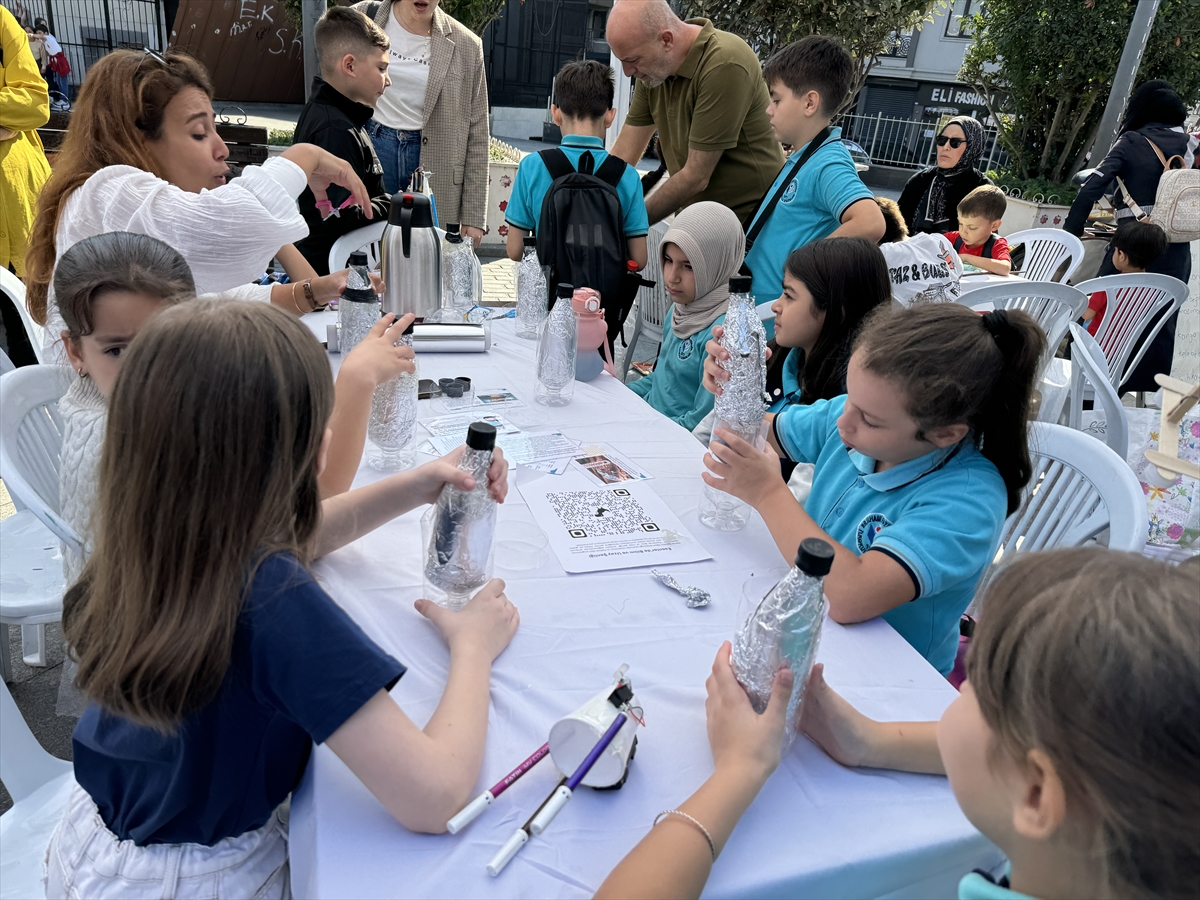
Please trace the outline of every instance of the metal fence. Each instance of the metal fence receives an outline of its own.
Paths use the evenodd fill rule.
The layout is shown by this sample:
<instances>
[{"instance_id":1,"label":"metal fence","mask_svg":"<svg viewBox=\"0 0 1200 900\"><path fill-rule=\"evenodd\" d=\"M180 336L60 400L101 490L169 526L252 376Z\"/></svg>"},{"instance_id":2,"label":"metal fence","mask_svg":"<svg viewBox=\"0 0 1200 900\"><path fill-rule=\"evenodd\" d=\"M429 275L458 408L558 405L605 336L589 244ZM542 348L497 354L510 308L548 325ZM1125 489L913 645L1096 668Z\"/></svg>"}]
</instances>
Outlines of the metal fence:
<instances>
[{"instance_id":1,"label":"metal fence","mask_svg":"<svg viewBox=\"0 0 1200 900\"><path fill-rule=\"evenodd\" d=\"M112 50L122 48L141 49L145 47L161 51L166 47L166 35L171 23L167 21L167 0L0 0L0 4L8 8L21 23L32 25L37 18L44 18L52 35L57 39L68 59L72 70L68 78L74 95L90 66ZM177 2L169 4L173 15Z\"/></svg>"},{"instance_id":2,"label":"metal fence","mask_svg":"<svg viewBox=\"0 0 1200 900\"><path fill-rule=\"evenodd\" d=\"M874 116L846 115L841 118L842 136L854 141L864 148L874 164L917 169L935 164L935 142L940 120L917 120L886 117L880 113ZM1008 153L997 144L995 127L984 127L984 154L978 169L985 172L993 168L1004 168L1008 162Z\"/></svg>"}]
</instances>

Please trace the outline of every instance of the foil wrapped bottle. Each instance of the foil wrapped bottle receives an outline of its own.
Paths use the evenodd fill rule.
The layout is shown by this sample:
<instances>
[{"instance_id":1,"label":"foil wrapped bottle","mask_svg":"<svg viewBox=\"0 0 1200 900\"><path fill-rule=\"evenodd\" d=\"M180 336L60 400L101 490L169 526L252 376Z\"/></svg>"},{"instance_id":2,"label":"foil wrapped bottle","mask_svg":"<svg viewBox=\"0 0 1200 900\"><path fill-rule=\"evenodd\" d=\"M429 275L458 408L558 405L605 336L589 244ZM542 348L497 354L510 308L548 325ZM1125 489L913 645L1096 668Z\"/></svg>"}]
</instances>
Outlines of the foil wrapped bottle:
<instances>
[{"instance_id":1,"label":"foil wrapped bottle","mask_svg":"<svg viewBox=\"0 0 1200 900\"><path fill-rule=\"evenodd\" d=\"M369 279L366 254L360 251L350 254L346 285L340 299L338 309L339 347L342 353L349 353L365 337L381 316L380 302Z\"/></svg>"},{"instance_id":2,"label":"foil wrapped bottle","mask_svg":"<svg viewBox=\"0 0 1200 900\"><path fill-rule=\"evenodd\" d=\"M404 449L411 441L417 416L418 402L419 373L416 369L413 373L403 373L377 386L374 392L368 426L368 436L377 449L368 459L372 467L386 471L409 468L412 464L415 456L413 451ZM412 346L412 324L398 341L396 346Z\"/></svg>"},{"instance_id":3,"label":"foil wrapped bottle","mask_svg":"<svg viewBox=\"0 0 1200 900\"><path fill-rule=\"evenodd\" d=\"M720 364L731 376L715 399L714 443L721 443L715 435L715 428L725 428L760 449L764 446L764 419L766 411L766 333L755 309L755 297L750 293L751 277L738 275L730 279L730 297L721 344L731 357ZM736 531L744 527L750 516L750 507L734 496L704 484L698 513L702 523L715 530ZM710 449L719 460L719 453Z\"/></svg>"},{"instance_id":4,"label":"foil wrapped bottle","mask_svg":"<svg viewBox=\"0 0 1200 900\"><path fill-rule=\"evenodd\" d=\"M456 321L462 321L466 314L482 300L482 276L481 265L475 253L472 241L463 239L460 233L460 225L449 223L445 239L442 244L442 261L443 285L442 321L450 321L452 317L445 314L446 309L457 313Z\"/></svg>"},{"instance_id":5,"label":"foil wrapped bottle","mask_svg":"<svg viewBox=\"0 0 1200 900\"><path fill-rule=\"evenodd\" d=\"M818 648L826 604L823 593L823 578L830 570L834 557L833 547L825 541L809 537L801 542L793 569L772 588L742 624L733 642L732 661L734 673L746 691L755 711L761 714L769 704L776 672L786 664L793 672L794 684L788 706L786 740L794 734L804 688Z\"/></svg>"},{"instance_id":6,"label":"foil wrapped bottle","mask_svg":"<svg viewBox=\"0 0 1200 900\"><path fill-rule=\"evenodd\" d=\"M540 403L551 406L564 406L570 403L573 393L577 352L578 321L572 303L573 285L563 283L558 285L555 304L542 325L536 354L537 376L538 381L536 399Z\"/></svg>"},{"instance_id":7,"label":"foil wrapped bottle","mask_svg":"<svg viewBox=\"0 0 1200 900\"><path fill-rule=\"evenodd\" d=\"M461 608L469 599L472 592L486 583L491 575L493 545L496 525L497 504L488 491L487 471L492 461L497 429L485 422L474 422L468 428L465 451L457 467L471 474L477 485L468 492L447 483L435 504L423 519L423 532L427 548L424 573L428 598L451 609Z\"/></svg>"},{"instance_id":8,"label":"foil wrapped bottle","mask_svg":"<svg viewBox=\"0 0 1200 900\"><path fill-rule=\"evenodd\" d=\"M522 259L516 265L516 280L518 337L536 341L539 337L542 324L547 314L547 287L545 274L537 254L537 238L530 235L524 238Z\"/></svg>"}]
</instances>

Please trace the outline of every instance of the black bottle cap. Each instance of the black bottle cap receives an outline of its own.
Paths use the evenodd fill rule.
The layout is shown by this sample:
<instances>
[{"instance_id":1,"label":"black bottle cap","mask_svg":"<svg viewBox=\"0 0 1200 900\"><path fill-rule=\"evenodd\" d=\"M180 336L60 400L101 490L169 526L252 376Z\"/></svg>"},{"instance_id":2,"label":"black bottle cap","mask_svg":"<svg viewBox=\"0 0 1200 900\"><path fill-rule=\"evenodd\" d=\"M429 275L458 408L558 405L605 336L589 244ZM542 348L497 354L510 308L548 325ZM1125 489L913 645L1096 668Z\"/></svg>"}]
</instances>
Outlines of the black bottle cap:
<instances>
[{"instance_id":1,"label":"black bottle cap","mask_svg":"<svg viewBox=\"0 0 1200 900\"><path fill-rule=\"evenodd\" d=\"M531 234L524 237L522 242L524 247L537 247L537 240L536 236Z\"/></svg>"},{"instance_id":2,"label":"black bottle cap","mask_svg":"<svg viewBox=\"0 0 1200 900\"><path fill-rule=\"evenodd\" d=\"M464 392L470 390L471 386L471 380L469 377L461 376L457 376L454 380L459 383L463 386Z\"/></svg>"},{"instance_id":3,"label":"black bottle cap","mask_svg":"<svg viewBox=\"0 0 1200 900\"><path fill-rule=\"evenodd\" d=\"M460 227L458 224L448 223L446 227L446 235L445 239L448 243L455 244L462 243L463 238L460 233Z\"/></svg>"},{"instance_id":4,"label":"black bottle cap","mask_svg":"<svg viewBox=\"0 0 1200 900\"><path fill-rule=\"evenodd\" d=\"M734 275L729 280L730 293L749 293L752 286L752 276Z\"/></svg>"},{"instance_id":5,"label":"black bottle cap","mask_svg":"<svg viewBox=\"0 0 1200 900\"><path fill-rule=\"evenodd\" d=\"M448 384L440 385L442 393L444 397L454 399L461 398L464 393L463 386L457 381L451 380Z\"/></svg>"},{"instance_id":6,"label":"black bottle cap","mask_svg":"<svg viewBox=\"0 0 1200 900\"><path fill-rule=\"evenodd\" d=\"M494 426L485 422L475 422L469 426L466 438L466 445L473 450L490 451L494 449L497 431Z\"/></svg>"},{"instance_id":7,"label":"black bottle cap","mask_svg":"<svg viewBox=\"0 0 1200 900\"><path fill-rule=\"evenodd\" d=\"M795 565L807 574L813 577L823 577L829 573L834 559L834 548L827 542L817 538L807 538L802 541L798 550Z\"/></svg>"},{"instance_id":8,"label":"black bottle cap","mask_svg":"<svg viewBox=\"0 0 1200 900\"><path fill-rule=\"evenodd\" d=\"M573 285L566 283L558 283L556 291L556 298L571 298L573 295L574 289Z\"/></svg>"},{"instance_id":9,"label":"black bottle cap","mask_svg":"<svg viewBox=\"0 0 1200 900\"><path fill-rule=\"evenodd\" d=\"M364 251L358 250L350 254L347 263L348 267L367 267L369 263L367 255Z\"/></svg>"},{"instance_id":10,"label":"black bottle cap","mask_svg":"<svg viewBox=\"0 0 1200 900\"><path fill-rule=\"evenodd\" d=\"M444 388L452 383L456 380L453 378L439 378L438 381L439 387Z\"/></svg>"},{"instance_id":11,"label":"black bottle cap","mask_svg":"<svg viewBox=\"0 0 1200 900\"><path fill-rule=\"evenodd\" d=\"M460 234L460 225L456 223L447 223L446 230L448 234Z\"/></svg>"}]
</instances>

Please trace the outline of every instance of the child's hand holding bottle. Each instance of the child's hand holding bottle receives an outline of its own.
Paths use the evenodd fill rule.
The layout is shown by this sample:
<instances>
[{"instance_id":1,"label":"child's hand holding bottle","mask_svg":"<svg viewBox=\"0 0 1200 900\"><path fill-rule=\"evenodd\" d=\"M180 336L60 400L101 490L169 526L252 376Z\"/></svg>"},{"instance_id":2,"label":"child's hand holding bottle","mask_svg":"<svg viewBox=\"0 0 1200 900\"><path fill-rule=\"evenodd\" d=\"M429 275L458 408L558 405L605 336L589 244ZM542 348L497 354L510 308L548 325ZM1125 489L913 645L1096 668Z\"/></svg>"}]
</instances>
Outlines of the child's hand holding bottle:
<instances>
[{"instance_id":1,"label":"child's hand holding bottle","mask_svg":"<svg viewBox=\"0 0 1200 900\"><path fill-rule=\"evenodd\" d=\"M502 579L494 578L478 591L465 606L458 610L450 610L422 597L415 602L416 609L436 626L445 639L453 657L458 654L465 654L467 658L492 663L509 644L519 624L519 612L504 593L505 583Z\"/></svg>"},{"instance_id":2,"label":"child's hand holding bottle","mask_svg":"<svg viewBox=\"0 0 1200 900\"><path fill-rule=\"evenodd\" d=\"M403 373L413 374L416 370L413 347L395 345L414 318L411 313L397 320L394 314L389 313L380 318L364 339L347 354L338 373L338 380L351 379L367 390L372 390L376 387Z\"/></svg>"}]
</instances>

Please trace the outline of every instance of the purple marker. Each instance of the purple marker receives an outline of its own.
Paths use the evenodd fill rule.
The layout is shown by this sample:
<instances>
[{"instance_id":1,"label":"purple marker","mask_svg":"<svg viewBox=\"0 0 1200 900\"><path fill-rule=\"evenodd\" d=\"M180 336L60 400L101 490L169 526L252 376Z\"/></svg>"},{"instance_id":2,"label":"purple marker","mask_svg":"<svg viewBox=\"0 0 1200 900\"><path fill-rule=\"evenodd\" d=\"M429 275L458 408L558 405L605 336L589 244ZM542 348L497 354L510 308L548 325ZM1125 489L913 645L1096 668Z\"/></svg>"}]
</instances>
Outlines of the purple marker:
<instances>
[{"instance_id":1,"label":"purple marker","mask_svg":"<svg viewBox=\"0 0 1200 900\"><path fill-rule=\"evenodd\" d=\"M557 788L555 792L530 824L530 830L533 835L540 835L547 827L561 809L570 800L572 793L616 736L627 720L627 715L623 712L618 714L605 733L565 783Z\"/></svg>"},{"instance_id":2,"label":"purple marker","mask_svg":"<svg viewBox=\"0 0 1200 900\"><path fill-rule=\"evenodd\" d=\"M549 753L549 743L547 742L490 789L477 797L447 823L448 833L455 834L485 811L492 801L518 780Z\"/></svg>"}]
</instances>

